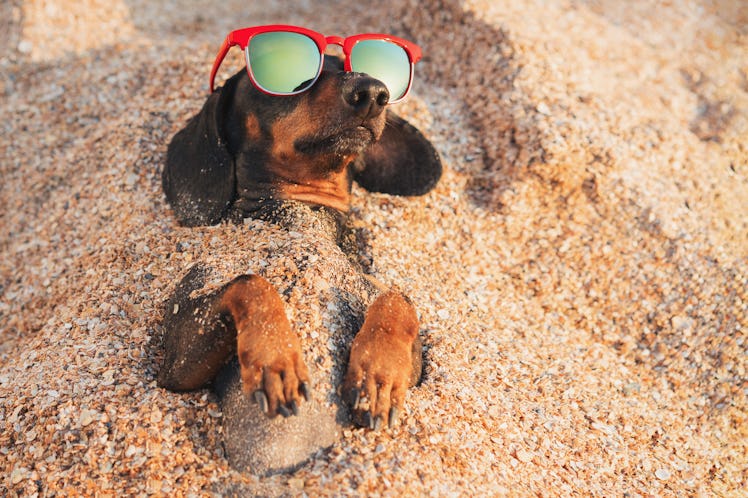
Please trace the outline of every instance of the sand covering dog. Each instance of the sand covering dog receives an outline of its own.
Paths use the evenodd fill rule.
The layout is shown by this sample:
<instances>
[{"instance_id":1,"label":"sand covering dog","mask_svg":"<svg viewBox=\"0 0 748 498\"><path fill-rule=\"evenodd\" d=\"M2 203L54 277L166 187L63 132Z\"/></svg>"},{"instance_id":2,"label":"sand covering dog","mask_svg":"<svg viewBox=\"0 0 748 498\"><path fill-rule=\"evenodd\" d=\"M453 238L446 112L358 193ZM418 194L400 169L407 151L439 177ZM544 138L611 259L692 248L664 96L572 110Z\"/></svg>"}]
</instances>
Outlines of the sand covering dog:
<instances>
[{"instance_id":1,"label":"sand covering dog","mask_svg":"<svg viewBox=\"0 0 748 498\"><path fill-rule=\"evenodd\" d=\"M261 473L295 467L315 451L334 443L339 425L347 418L336 392L348 338L356 330L341 393L353 408L354 419L374 429L394 424L404 403L405 392L421 375L421 354L417 313L408 296L397 290L386 290L365 275L360 256L366 245L346 218L353 180L370 190L415 196L429 191L441 176L441 163L434 149L418 130L386 109L390 95L385 84L365 74L344 71L342 59L326 55L321 75L309 90L290 97L265 94L253 85L247 71L239 71L218 91L211 94L203 108L171 142L163 177L164 191L180 223L187 225L213 224L227 219L243 224L251 241L251 219L269 222L280 231L292 232L297 240L290 246L271 251L291 257L300 274L314 272L313 266L328 266L322 277L301 282L297 273L273 279L274 263L256 266L263 254L259 247L236 247L246 255L230 264L196 265L186 274L165 311L164 363L158 379L160 385L175 390L197 389L213 382L223 407L227 455L235 466ZM312 382L301 340L288 321L281 293L293 292L296 286L321 304L333 298L351 303L345 323L327 337L340 344L328 351L332 361L319 360L332 374L328 382L313 381L325 399L312 399ZM266 420L259 412L269 415L297 416L289 421ZM368 308L362 325L360 311ZM316 254L338 255L319 259ZM313 401L307 409L301 401Z\"/></svg>"}]
</instances>

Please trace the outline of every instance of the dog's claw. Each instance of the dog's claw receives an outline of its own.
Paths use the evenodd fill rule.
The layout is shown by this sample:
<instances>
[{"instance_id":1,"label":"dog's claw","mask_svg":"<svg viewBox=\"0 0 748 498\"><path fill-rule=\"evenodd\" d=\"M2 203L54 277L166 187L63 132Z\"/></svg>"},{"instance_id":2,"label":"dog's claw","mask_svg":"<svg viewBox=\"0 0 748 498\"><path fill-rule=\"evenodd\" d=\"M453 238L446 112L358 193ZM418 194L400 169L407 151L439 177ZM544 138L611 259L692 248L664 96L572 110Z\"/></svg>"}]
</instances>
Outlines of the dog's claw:
<instances>
[{"instance_id":1,"label":"dog's claw","mask_svg":"<svg viewBox=\"0 0 748 498\"><path fill-rule=\"evenodd\" d=\"M396 407L392 407L389 412L389 416L388 425L392 429L397 423L399 415L399 409Z\"/></svg>"},{"instance_id":2,"label":"dog's claw","mask_svg":"<svg viewBox=\"0 0 748 498\"><path fill-rule=\"evenodd\" d=\"M290 407L292 412L295 416L299 414L299 409L298 404L295 399L292 402L291 400Z\"/></svg>"},{"instance_id":3,"label":"dog's claw","mask_svg":"<svg viewBox=\"0 0 748 498\"><path fill-rule=\"evenodd\" d=\"M310 400L310 393L311 387L308 382L302 382L299 388L299 391L306 401L309 402Z\"/></svg>"},{"instance_id":4,"label":"dog's claw","mask_svg":"<svg viewBox=\"0 0 748 498\"><path fill-rule=\"evenodd\" d=\"M290 417L292 413L291 412L286 406L281 404L282 405L279 405L277 410L278 414L279 414L285 418L286 418Z\"/></svg>"},{"instance_id":5,"label":"dog's claw","mask_svg":"<svg viewBox=\"0 0 748 498\"><path fill-rule=\"evenodd\" d=\"M346 400L353 410L358 410L359 408L361 397L361 390L358 388L353 388L348 391Z\"/></svg>"},{"instance_id":6,"label":"dog's claw","mask_svg":"<svg viewBox=\"0 0 748 498\"><path fill-rule=\"evenodd\" d=\"M261 390L256 390L253 394L254 401L258 404L260 409L263 413L268 414L268 405L269 407L268 399L265 393Z\"/></svg>"},{"instance_id":7,"label":"dog's claw","mask_svg":"<svg viewBox=\"0 0 748 498\"><path fill-rule=\"evenodd\" d=\"M371 426L372 430L377 431L381 429L383 422L383 417L381 416L376 416L373 420L373 422Z\"/></svg>"}]
</instances>

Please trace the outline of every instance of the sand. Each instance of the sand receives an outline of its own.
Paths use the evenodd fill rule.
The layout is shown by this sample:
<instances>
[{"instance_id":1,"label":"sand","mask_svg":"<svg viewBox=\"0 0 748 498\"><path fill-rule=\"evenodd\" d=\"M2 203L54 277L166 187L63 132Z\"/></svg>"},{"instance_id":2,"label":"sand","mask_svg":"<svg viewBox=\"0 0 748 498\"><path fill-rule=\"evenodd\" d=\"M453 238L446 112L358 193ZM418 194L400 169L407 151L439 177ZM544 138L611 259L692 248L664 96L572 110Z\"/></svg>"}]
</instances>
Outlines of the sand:
<instances>
[{"instance_id":1,"label":"sand","mask_svg":"<svg viewBox=\"0 0 748 498\"><path fill-rule=\"evenodd\" d=\"M406 1L359 7L348 2L148 2L140 0L69 2L11 0L0 5L0 363L0 492L3 496L248 495L741 496L748 483L748 7L738 0L673 2L638 1ZM418 308L427 360L424 383L409 392L401 426L377 433L350 427L336 444L292 474L260 478L231 469L223 455L219 408L210 390L178 395L155 386L163 305L188 267L206 259L240 257L222 242L252 234L260 247L276 231L227 225L194 229L177 227L159 188L167 141L204 102L212 57L230 28L276 22L300 24L332 35L382 30L414 40L425 50L411 97L394 109L426 133L442 156L446 172L436 190L421 198L400 198L354 189L354 221L368 231L377 279L407 291ZM309 296L288 297L287 313L298 328L325 327L332 310L318 308ZM220 77L242 64L236 55Z\"/></svg>"}]
</instances>

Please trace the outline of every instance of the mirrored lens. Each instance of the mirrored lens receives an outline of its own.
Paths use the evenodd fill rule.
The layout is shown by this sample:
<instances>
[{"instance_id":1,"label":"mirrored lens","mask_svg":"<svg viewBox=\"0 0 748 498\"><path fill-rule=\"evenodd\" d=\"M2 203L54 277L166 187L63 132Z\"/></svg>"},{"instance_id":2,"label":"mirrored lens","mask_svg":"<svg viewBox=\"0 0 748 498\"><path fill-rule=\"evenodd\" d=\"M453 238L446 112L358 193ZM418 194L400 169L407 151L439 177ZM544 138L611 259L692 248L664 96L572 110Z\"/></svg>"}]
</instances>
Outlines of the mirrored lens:
<instances>
[{"instance_id":1,"label":"mirrored lens","mask_svg":"<svg viewBox=\"0 0 748 498\"><path fill-rule=\"evenodd\" d=\"M252 37L247 47L247 63L251 74L257 84L263 89L272 93L279 93L283 94L299 92L304 90L313 83L320 71L322 59L318 47L312 39L302 34L287 32L270 32L256 35Z\"/></svg>"},{"instance_id":2,"label":"mirrored lens","mask_svg":"<svg viewBox=\"0 0 748 498\"><path fill-rule=\"evenodd\" d=\"M403 48L393 43L383 40L364 40L357 43L351 50L351 67L353 71L367 74L383 82L389 90L391 101L397 100L403 97L408 89L411 76L411 67L407 54Z\"/></svg>"}]
</instances>

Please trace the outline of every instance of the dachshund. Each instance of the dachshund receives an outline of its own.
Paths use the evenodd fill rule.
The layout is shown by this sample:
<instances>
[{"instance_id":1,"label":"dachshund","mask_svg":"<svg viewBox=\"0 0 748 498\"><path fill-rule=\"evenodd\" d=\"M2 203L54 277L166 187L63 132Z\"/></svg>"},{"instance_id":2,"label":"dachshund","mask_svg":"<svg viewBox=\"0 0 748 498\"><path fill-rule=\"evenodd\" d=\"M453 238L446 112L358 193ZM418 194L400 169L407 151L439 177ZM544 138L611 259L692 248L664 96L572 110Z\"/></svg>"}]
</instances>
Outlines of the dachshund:
<instances>
[{"instance_id":1,"label":"dachshund","mask_svg":"<svg viewBox=\"0 0 748 498\"><path fill-rule=\"evenodd\" d=\"M388 109L387 86L366 74L344 71L340 57L325 55L321 75L309 90L294 96L269 96L254 87L244 69L236 73L208 97L203 107L170 142L162 178L163 191L179 224L189 227L262 220L302 230L312 222L325 227L326 236L345 254L373 298L354 337L339 395L350 408L353 421L373 429L395 424L408 390L421 375L421 347L417 314L411 300L399 290L386 289L365 273L365 263L356 255L361 243L349 221L353 181L368 191L405 196L424 195L436 185L443 169L437 152L420 131ZM167 303L163 324L163 359L157 379L158 386L177 392L213 386L223 413L224 446L231 465L264 474L293 469L319 449L333 444L341 418L312 403L312 384L299 337L291 328L280 291L258 273L236 275L215 291L199 294L210 270L198 265L188 271Z\"/></svg>"}]
</instances>

